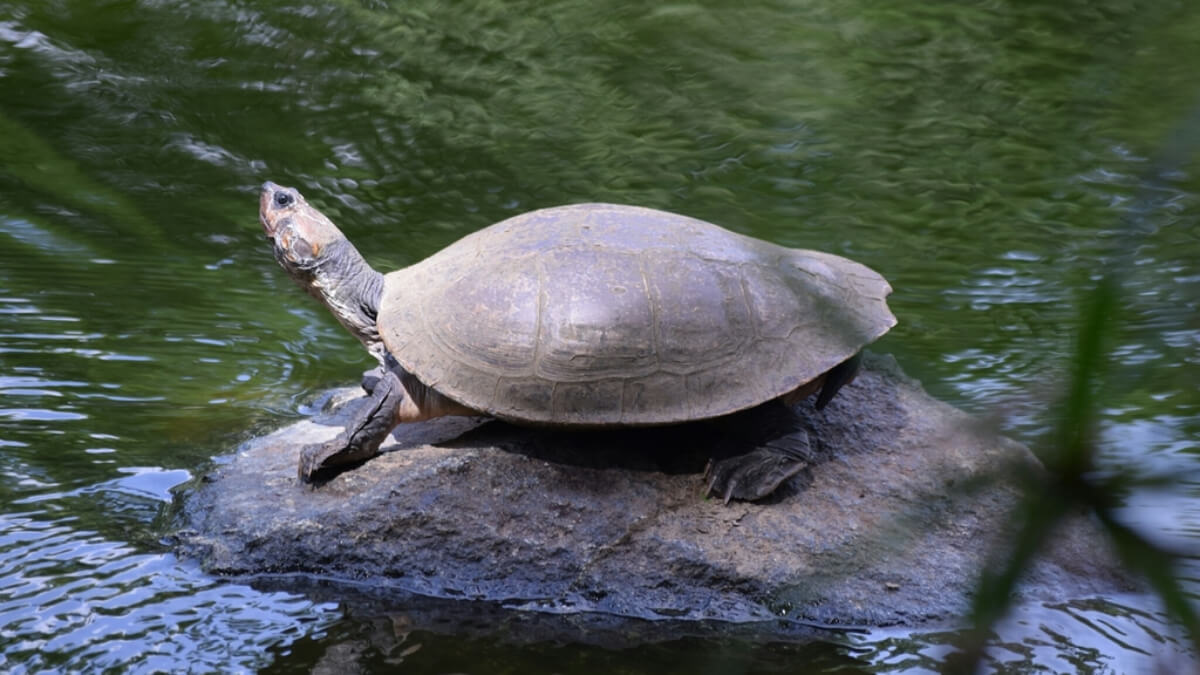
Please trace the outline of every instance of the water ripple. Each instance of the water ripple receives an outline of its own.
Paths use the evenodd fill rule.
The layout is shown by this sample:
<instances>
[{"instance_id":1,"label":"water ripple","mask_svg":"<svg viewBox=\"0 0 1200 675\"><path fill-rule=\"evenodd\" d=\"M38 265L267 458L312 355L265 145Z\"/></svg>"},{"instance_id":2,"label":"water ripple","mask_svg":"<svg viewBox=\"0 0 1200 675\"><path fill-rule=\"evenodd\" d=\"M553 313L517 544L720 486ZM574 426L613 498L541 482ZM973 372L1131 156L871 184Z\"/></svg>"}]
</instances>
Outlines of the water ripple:
<instances>
[{"instance_id":1,"label":"water ripple","mask_svg":"<svg viewBox=\"0 0 1200 675\"><path fill-rule=\"evenodd\" d=\"M880 345L937 394L981 413L1004 412L1010 429L1035 440L1053 422L1046 415L1066 379L1080 299L1111 255L1123 212L1144 192L1158 205L1126 267L1128 288L1101 428L1106 460L1168 471L1193 454L1200 425L1195 369L1200 362L1199 192L1195 177L1176 171L1156 187L1143 184L1148 159L1192 98L1195 11L1177 3L1108 3L1098 12L1077 3L944 3L935 5L711 2L703 4L490 3L155 0L100 3L16 1L0 23L0 361L0 503L44 511L0 519L0 670L239 670L264 665L267 653L334 615L325 607L218 584L155 550L153 523L169 487L254 431L311 411L305 405L329 385L353 383L370 362L359 345L282 274L263 243L254 208L256 187L266 178L296 184L346 232L381 270L415 262L482 225L543 205L598 199L670 208L785 244L843 253L878 269L893 282L897 328ZM1047 610L1046 631L1003 636L1003 669L1119 666L1098 656L1148 632L1116 608ZM949 641L935 637L898 643L881 662L940 669ZM1159 524L1163 510L1138 507L1132 517ZM1196 540L1191 517L1168 527ZM1175 503L1181 513L1194 511L1195 489ZM312 654L298 657L298 670L312 670ZM341 647L317 637L314 649Z\"/></svg>"},{"instance_id":2,"label":"water ripple","mask_svg":"<svg viewBox=\"0 0 1200 675\"><path fill-rule=\"evenodd\" d=\"M117 669L124 671L176 670L184 663L193 671L224 672L255 669L270 662L269 650L282 648L340 618L334 605L313 603L298 596L282 592L262 593L242 585L219 582L199 574L170 555L139 553L129 546L81 529L70 519L45 521L42 513L0 515L0 669L91 671Z\"/></svg>"},{"instance_id":3,"label":"water ripple","mask_svg":"<svg viewBox=\"0 0 1200 675\"><path fill-rule=\"evenodd\" d=\"M1163 614L1146 611L1144 598L1132 596L1104 599L1086 599L1067 602L1020 602L1010 613L1010 617L997 626L995 637L987 652L984 669L1006 672L1012 667L1023 673L1026 665L1032 663L1048 672L1068 673L1073 672L1099 673L1172 672L1174 667L1192 661L1188 649L1175 637ZM867 651L862 655L873 663L908 672L942 672L947 656L955 650L947 645L955 637L953 632L931 632L883 628L857 641Z\"/></svg>"}]
</instances>

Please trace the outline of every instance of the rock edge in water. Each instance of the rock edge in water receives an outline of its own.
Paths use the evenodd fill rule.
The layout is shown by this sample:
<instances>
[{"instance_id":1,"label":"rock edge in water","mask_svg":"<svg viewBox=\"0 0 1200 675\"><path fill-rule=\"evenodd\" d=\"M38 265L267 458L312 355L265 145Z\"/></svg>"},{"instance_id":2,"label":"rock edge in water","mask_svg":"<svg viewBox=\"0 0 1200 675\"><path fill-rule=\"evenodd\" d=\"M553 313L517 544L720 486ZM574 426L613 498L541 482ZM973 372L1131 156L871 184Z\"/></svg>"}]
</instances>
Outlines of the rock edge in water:
<instances>
[{"instance_id":1,"label":"rock edge in water","mask_svg":"<svg viewBox=\"0 0 1200 675\"><path fill-rule=\"evenodd\" d=\"M826 623L868 625L913 624L962 614L981 569L1009 534L1008 516L1020 496L1011 472L1042 470L1025 447L988 431L969 415L930 397L887 357L873 357L860 377L819 414L807 402L793 409L771 404L722 420L659 429L577 433L521 428L478 418L445 418L398 428L380 456L314 490L296 479L298 448L331 437L361 397L320 416L251 441L182 496L181 550L213 573L242 575L304 573L439 597L503 601L518 607L553 612L606 612L630 617L751 621L787 616ZM1131 590L1100 532L1081 518L1059 532L1051 550L1027 577L1023 593L1059 600ZM810 466L767 503L730 503L703 499L701 473L709 456L756 446L764 442L790 444L810 458Z\"/></svg>"}]
</instances>

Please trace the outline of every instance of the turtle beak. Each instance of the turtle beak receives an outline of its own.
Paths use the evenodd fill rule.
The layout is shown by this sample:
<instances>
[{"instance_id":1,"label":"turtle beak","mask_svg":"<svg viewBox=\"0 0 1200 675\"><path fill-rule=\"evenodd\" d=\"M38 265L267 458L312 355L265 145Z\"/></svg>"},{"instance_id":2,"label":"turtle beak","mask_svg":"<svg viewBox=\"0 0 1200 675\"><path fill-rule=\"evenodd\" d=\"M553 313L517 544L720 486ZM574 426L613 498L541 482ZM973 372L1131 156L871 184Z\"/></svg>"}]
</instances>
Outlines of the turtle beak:
<instances>
[{"instance_id":1,"label":"turtle beak","mask_svg":"<svg viewBox=\"0 0 1200 675\"><path fill-rule=\"evenodd\" d=\"M271 213L275 193L283 189L282 187L270 181L266 181L262 186L260 192L260 198L259 221L263 228L267 238L274 238L276 227L276 222Z\"/></svg>"}]
</instances>

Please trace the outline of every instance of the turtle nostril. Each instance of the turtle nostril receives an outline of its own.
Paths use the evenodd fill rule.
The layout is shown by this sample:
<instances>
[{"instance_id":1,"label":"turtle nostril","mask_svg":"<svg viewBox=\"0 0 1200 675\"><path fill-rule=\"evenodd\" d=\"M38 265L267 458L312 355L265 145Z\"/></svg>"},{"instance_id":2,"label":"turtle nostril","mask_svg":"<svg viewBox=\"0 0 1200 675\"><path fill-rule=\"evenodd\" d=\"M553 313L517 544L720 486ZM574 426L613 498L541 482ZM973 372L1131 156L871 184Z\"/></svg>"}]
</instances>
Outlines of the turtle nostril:
<instances>
[{"instance_id":1,"label":"turtle nostril","mask_svg":"<svg viewBox=\"0 0 1200 675\"><path fill-rule=\"evenodd\" d=\"M277 206L285 207L293 203L294 199L289 193L281 190L276 192L274 196L274 200Z\"/></svg>"}]
</instances>

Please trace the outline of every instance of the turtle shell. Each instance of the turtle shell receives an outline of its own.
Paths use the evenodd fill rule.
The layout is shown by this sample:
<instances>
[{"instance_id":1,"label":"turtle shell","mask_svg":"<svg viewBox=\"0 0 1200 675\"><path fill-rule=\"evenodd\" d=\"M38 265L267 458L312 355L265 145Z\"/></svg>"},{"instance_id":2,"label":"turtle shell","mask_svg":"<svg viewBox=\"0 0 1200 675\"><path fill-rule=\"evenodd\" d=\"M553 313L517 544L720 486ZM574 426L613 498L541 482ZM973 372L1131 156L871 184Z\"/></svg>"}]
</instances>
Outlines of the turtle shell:
<instances>
[{"instance_id":1,"label":"turtle shell","mask_svg":"<svg viewBox=\"0 0 1200 675\"><path fill-rule=\"evenodd\" d=\"M832 254L781 247L681 215L646 208L605 204L580 204L543 209L514 217L467 236L418 264L386 275L378 325L385 346L408 372L445 396L488 415L517 422L569 427L662 425L719 416L756 405L796 389L857 353L897 322L885 303L891 288L882 276L860 264Z\"/></svg>"}]
</instances>

